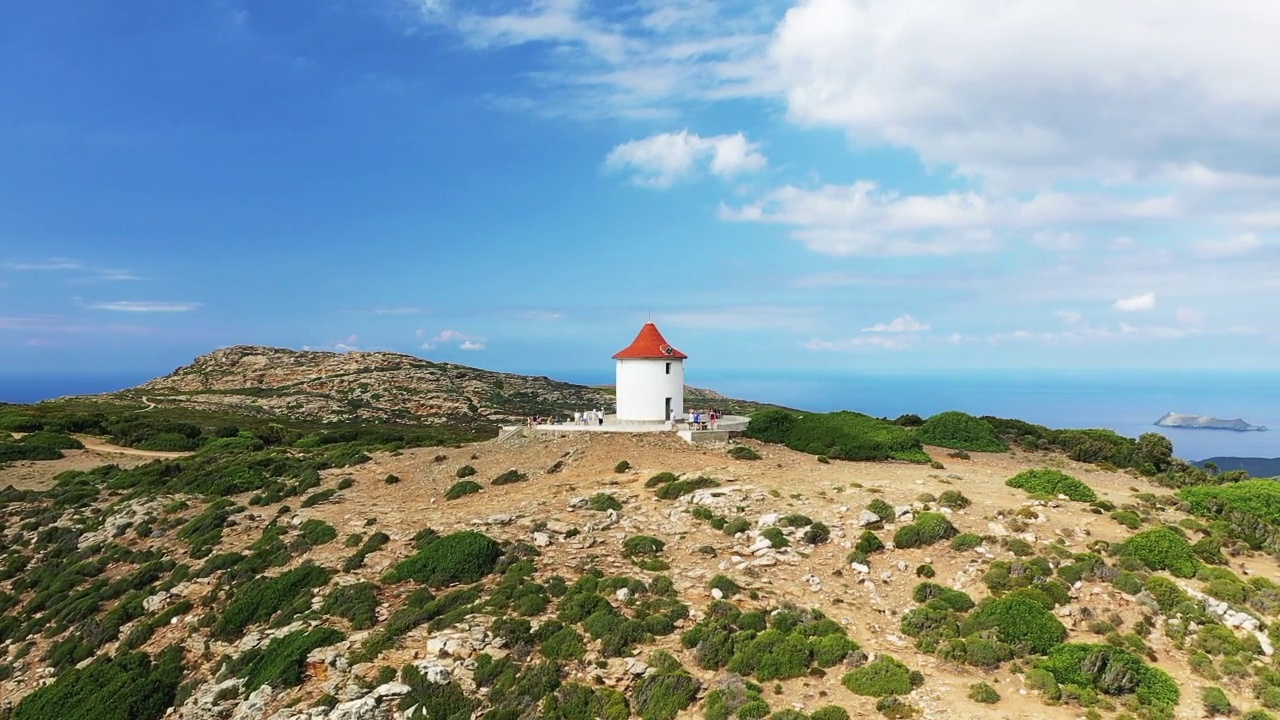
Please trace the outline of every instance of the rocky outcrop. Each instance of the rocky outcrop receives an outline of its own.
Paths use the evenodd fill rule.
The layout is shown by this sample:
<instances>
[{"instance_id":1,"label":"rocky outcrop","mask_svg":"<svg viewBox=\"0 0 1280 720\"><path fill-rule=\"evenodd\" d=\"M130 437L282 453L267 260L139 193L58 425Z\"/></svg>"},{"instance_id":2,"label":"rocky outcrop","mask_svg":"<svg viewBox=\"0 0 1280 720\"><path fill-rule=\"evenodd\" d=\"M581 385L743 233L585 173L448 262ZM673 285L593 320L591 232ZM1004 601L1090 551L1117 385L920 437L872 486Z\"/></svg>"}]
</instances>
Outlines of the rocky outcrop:
<instances>
[{"instance_id":1,"label":"rocky outcrop","mask_svg":"<svg viewBox=\"0 0 1280 720\"><path fill-rule=\"evenodd\" d=\"M1267 427L1248 423L1241 419L1221 419L1212 417L1168 412L1153 424L1161 427L1195 429L1214 429L1238 431L1266 431Z\"/></svg>"}]
</instances>

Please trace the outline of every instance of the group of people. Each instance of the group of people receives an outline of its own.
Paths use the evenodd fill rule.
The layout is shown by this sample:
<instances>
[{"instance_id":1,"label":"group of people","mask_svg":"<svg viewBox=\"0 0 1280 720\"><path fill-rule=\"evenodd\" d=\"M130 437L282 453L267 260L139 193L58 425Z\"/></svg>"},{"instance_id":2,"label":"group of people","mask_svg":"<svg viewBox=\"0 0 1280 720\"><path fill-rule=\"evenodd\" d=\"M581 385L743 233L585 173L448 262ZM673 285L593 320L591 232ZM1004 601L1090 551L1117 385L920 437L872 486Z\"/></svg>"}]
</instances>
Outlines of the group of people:
<instances>
[{"instance_id":1,"label":"group of people","mask_svg":"<svg viewBox=\"0 0 1280 720\"><path fill-rule=\"evenodd\" d=\"M686 413L686 422L690 429L713 430L717 429L718 421L723 416L719 409L713 408L709 410L693 410Z\"/></svg>"}]
</instances>

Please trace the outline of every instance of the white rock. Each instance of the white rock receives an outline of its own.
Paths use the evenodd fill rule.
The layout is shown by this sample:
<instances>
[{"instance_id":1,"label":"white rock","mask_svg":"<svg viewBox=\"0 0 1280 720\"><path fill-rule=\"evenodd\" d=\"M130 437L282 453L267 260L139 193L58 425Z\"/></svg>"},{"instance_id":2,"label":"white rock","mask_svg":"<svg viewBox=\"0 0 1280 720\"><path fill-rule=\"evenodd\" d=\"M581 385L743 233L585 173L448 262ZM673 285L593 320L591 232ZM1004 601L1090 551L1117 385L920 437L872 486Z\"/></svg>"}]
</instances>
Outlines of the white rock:
<instances>
[{"instance_id":1,"label":"white rock","mask_svg":"<svg viewBox=\"0 0 1280 720\"><path fill-rule=\"evenodd\" d=\"M861 563L853 562L850 565L851 569L862 574L868 574L870 570L869 566Z\"/></svg>"},{"instance_id":2,"label":"white rock","mask_svg":"<svg viewBox=\"0 0 1280 720\"><path fill-rule=\"evenodd\" d=\"M866 527L881 522L880 517L873 512L864 509L859 514L856 523L861 527Z\"/></svg>"},{"instance_id":3,"label":"white rock","mask_svg":"<svg viewBox=\"0 0 1280 720\"><path fill-rule=\"evenodd\" d=\"M411 692L411 687L405 684L396 682L392 682L376 687L371 694L378 699L403 697Z\"/></svg>"},{"instance_id":4,"label":"white rock","mask_svg":"<svg viewBox=\"0 0 1280 720\"><path fill-rule=\"evenodd\" d=\"M767 514L761 515L757 522L757 527L763 528L775 525L780 520L781 516L779 513L769 513Z\"/></svg>"},{"instance_id":5,"label":"white rock","mask_svg":"<svg viewBox=\"0 0 1280 720\"><path fill-rule=\"evenodd\" d=\"M632 597L632 593L630 589L624 587L619 589L615 592L615 596L619 601L624 602L628 601Z\"/></svg>"},{"instance_id":6,"label":"white rock","mask_svg":"<svg viewBox=\"0 0 1280 720\"><path fill-rule=\"evenodd\" d=\"M535 532L532 534L534 546L539 547L546 547L550 545L552 541L550 535L544 532Z\"/></svg>"},{"instance_id":7,"label":"white rock","mask_svg":"<svg viewBox=\"0 0 1280 720\"><path fill-rule=\"evenodd\" d=\"M724 593L718 588L712 588L710 595L716 600L722 600L724 597Z\"/></svg>"}]
</instances>

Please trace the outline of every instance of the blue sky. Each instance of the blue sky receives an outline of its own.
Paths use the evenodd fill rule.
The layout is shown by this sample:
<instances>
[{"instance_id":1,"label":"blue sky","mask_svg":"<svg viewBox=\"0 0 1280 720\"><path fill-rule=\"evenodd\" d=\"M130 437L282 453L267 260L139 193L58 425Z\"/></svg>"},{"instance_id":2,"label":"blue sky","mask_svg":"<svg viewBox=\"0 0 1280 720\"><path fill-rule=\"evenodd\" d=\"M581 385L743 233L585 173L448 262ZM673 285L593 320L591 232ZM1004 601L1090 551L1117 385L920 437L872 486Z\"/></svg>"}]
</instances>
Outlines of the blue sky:
<instances>
[{"instance_id":1,"label":"blue sky","mask_svg":"<svg viewBox=\"0 0 1280 720\"><path fill-rule=\"evenodd\" d=\"M47 3L18 0L0 10L0 372L164 372L218 346L243 343L334 349L385 349L502 370L602 370L650 314L693 365L722 370L931 370L955 368L1271 368L1280 335L1280 63L1280 5L1257 1L1181 3L1175 15L1162 3L1011 2L903 0L450 2L446 0L83 1L72 14Z\"/></svg>"}]
</instances>

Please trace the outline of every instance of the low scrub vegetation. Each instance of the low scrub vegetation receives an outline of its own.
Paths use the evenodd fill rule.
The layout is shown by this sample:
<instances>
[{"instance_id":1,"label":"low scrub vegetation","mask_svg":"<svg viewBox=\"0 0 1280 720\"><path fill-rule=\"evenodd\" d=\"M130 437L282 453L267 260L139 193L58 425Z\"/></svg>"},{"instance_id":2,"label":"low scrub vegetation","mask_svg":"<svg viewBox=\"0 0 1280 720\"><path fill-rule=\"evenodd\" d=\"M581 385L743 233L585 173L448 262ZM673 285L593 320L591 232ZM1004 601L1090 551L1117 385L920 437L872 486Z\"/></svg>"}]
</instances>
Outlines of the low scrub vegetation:
<instances>
[{"instance_id":1,"label":"low scrub vegetation","mask_svg":"<svg viewBox=\"0 0 1280 720\"><path fill-rule=\"evenodd\" d=\"M1008 448L991 425L986 421L959 411L947 411L928 418L916 432L916 436L922 443L960 451L1005 452Z\"/></svg>"},{"instance_id":2,"label":"low scrub vegetation","mask_svg":"<svg viewBox=\"0 0 1280 720\"><path fill-rule=\"evenodd\" d=\"M446 500L455 500L465 496L477 493L481 491L482 487L479 483L468 480L463 480L453 484L446 492L444 496Z\"/></svg>"},{"instance_id":3,"label":"low scrub vegetation","mask_svg":"<svg viewBox=\"0 0 1280 720\"><path fill-rule=\"evenodd\" d=\"M1034 495L1063 496L1071 500L1081 502L1094 502L1098 497L1088 485L1069 475L1053 469L1040 469L1023 471L1006 481L1007 486L1025 491Z\"/></svg>"},{"instance_id":4,"label":"low scrub vegetation","mask_svg":"<svg viewBox=\"0 0 1280 720\"><path fill-rule=\"evenodd\" d=\"M502 554L502 548L493 540L484 534L473 531L463 531L448 535L436 537L413 555L394 566L384 577L384 582L392 583L411 580L438 588L457 583L473 583L493 572Z\"/></svg>"},{"instance_id":5,"label":"low scrub vegetation","mask_svg":"<svg viewBox=\"0 0 1280 720\"><path fill-rule=\"evenodd\" d=\"M901 426L854 412L816 413L799 414L779 409L767 409L754 413L745 435L764 442L782 444L794 450L835 459L872 461L899 460L928 464L929 458L924 452L918 439Z\"/></svg>"}]
</instances>

